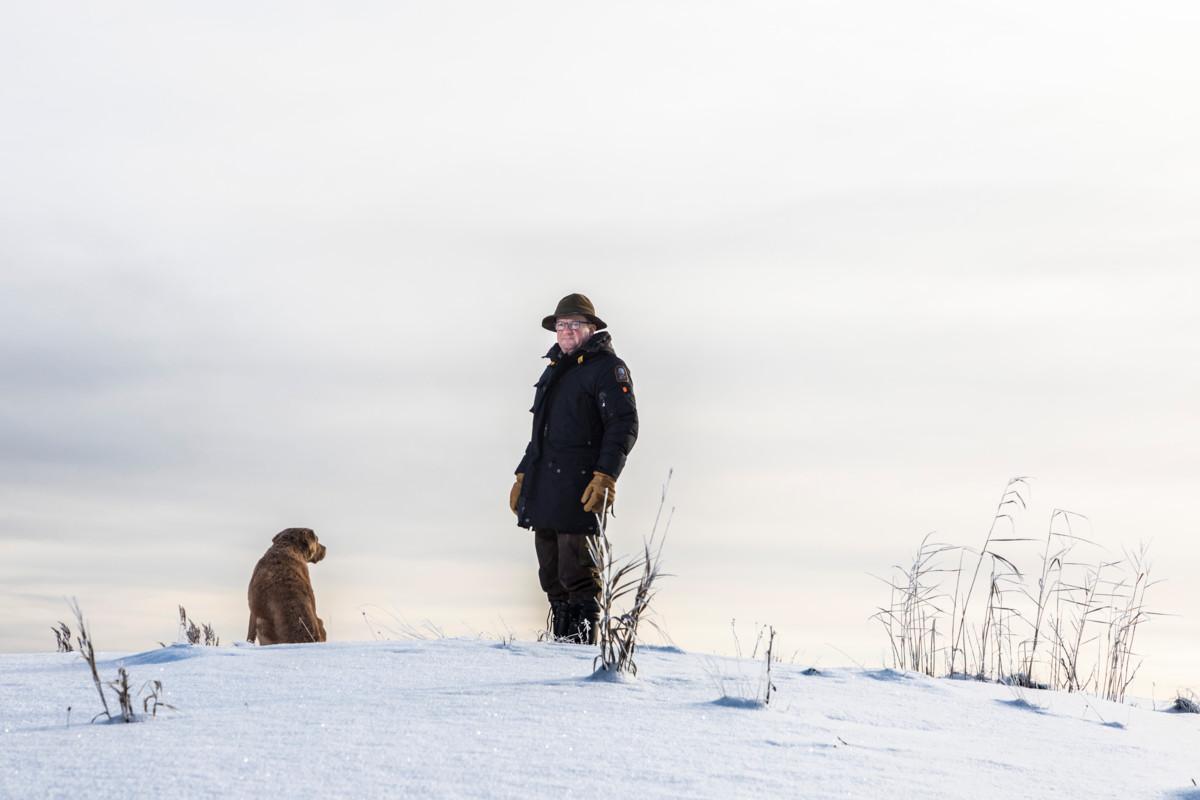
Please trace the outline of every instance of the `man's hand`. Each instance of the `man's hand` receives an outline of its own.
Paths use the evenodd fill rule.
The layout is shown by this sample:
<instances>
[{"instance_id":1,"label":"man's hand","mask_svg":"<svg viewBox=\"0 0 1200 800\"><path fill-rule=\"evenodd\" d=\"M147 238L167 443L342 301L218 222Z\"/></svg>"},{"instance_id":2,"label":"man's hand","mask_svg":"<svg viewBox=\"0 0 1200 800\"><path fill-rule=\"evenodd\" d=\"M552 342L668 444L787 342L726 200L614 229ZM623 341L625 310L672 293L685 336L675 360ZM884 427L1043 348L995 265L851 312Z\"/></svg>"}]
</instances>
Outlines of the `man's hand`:
<instances>
[{"instance_id":1,"label":"man's hand","mask_svg":"<svg viewBox=\"0 0 1200 800\"><path fill-rule=\"evenodd\" d=\"M611 476L601 472L593 472L593 478L584 491L581 497L581 502L586 512L593 513L599 513L605 503L607 490L607 506L611 507L615 502L615 479Z\"/></svg>"},{"instance_id":2,"label":"man's hand","mask_svg":"<svg viewBox=\"0 0 1200 800\"><path fill-rule=\"evenodd\" d=\"M518 503L524 477L524 473L517 473L515 477L515 481L510 491L509 501L511 510L514 514L518 514Z\"/></svg>"}]
</instances>

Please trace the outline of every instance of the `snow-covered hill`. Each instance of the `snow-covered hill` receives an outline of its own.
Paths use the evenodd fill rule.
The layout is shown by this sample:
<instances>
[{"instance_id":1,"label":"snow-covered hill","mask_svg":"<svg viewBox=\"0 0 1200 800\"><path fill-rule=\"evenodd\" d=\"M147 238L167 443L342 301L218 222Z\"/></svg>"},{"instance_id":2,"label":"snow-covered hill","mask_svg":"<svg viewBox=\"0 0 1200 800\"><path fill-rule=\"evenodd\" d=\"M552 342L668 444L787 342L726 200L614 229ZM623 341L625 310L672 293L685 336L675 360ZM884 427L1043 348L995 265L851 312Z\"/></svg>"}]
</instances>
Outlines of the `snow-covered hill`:
<instances>
[{"instance_id":1,"label":"snow-covered hill","mask_svg":"<svg viewBox=\"0 0 1200 800\"><path fill-rule=\"evenodd\" d=\"M0 796L5 798L256 797L632 797L1091 798L1200 797L1200 716L1174 714L1073 695L1016 690L1003 686L933 679L885 670L829 669L806 675L800 666L775 666L776 693L767 709L719 701L718 676L729 690L753 694L762 663L701 656L666 647L641 650L639 679L625 683L590 679L593 647L468 639L217 648L175 646L125 657L101 653L100 676L108 680L123 663L135 688L154 678L163 681L166 701L178 708L140 724L87 724L100 707L86 664L75 654L0 655Z\"/></svg>"}]
</instances>

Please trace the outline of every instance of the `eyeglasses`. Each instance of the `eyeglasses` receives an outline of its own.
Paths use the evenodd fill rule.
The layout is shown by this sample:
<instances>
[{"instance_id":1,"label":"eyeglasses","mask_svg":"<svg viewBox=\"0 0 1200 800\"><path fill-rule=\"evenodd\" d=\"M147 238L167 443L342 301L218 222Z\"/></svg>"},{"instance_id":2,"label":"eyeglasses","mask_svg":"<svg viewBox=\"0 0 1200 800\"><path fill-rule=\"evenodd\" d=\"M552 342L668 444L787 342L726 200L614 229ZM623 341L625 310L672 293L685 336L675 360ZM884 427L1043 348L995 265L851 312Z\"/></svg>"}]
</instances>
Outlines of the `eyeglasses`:
<instances>
[{"instance_id":1,"label":"eyeglasses","mask_svg":"<svg viewBox=\"0 0 1200 800\"><path fill-rule=\"evenodd\" d=\"M566 330L577 331L582 327L589 324L588 322L575 320L571 321L557 321L555 324L555 331L564 331Z\"/></svg>"}]
</instances>

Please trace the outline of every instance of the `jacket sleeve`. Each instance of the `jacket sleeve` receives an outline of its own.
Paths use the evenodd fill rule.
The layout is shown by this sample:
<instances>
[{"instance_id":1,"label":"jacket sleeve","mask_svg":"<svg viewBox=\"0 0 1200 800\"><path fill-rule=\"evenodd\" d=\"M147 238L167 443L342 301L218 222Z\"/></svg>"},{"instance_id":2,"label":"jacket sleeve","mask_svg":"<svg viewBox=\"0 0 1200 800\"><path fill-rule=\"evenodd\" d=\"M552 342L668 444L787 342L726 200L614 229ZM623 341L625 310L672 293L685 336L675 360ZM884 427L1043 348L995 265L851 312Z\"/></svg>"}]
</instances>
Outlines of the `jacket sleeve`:
<instances>
[{"instance_id":1,"label":"jacket sleeve","mask_svg":"<svg viewBox=\"0 0 1200 800\"><path fill-rule=\"evenodd\" d=\"M597 380L595 399L603 430L599 456L594 470L618 478L635 443L638 435L638 416L630 373L623 361L617 359L602 371Z\"/></svg>"},{"instance_id":2,"label":"jacket sleeve","mask_svg":"<svg viewBox=\"0 0 1200 800\"><path fill-rule=\"evenodd\" d=\"M527 445L526 450L513 475L526 473L529 456L529 449Z\"/></svg>"}]
</instances>

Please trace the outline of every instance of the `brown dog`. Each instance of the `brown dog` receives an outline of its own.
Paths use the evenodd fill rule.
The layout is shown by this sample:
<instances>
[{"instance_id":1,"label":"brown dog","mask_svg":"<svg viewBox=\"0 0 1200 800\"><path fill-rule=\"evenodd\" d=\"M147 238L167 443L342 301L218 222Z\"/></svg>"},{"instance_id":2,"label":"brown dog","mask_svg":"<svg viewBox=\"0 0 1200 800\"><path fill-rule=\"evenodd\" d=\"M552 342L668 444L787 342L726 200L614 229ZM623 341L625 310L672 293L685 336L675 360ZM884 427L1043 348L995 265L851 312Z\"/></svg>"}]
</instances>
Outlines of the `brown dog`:
<instances>
[{"instance_id":1,"label":"brown dog","mask_svg":"<svg viewBox=\"0 0 1200 800\"><path fill-rule=\"evenodd\" d=\"M273 544L255 566L248 590L250 612L247 642L253 642L256 637L261 645L326 641L326 632L322 621L316 614L315 599L310 580L307 562L317 563L326 556L326 547L320 544L314 532L306 528L287 528L273 537Z\"/></svg>"}]
</instances>

